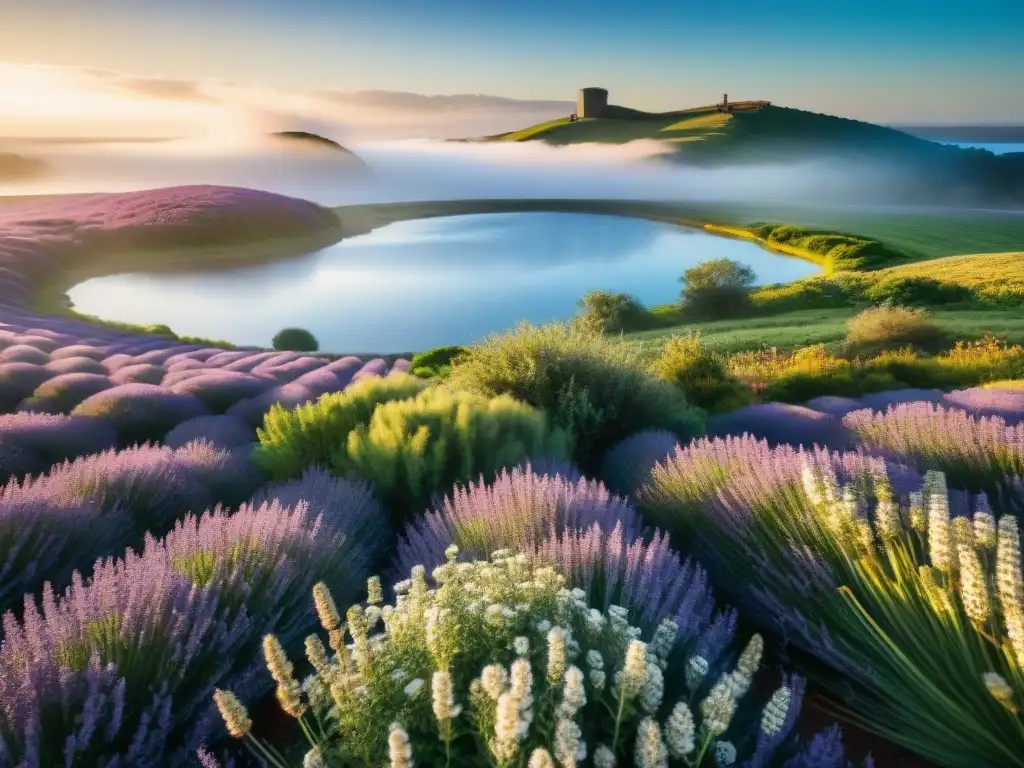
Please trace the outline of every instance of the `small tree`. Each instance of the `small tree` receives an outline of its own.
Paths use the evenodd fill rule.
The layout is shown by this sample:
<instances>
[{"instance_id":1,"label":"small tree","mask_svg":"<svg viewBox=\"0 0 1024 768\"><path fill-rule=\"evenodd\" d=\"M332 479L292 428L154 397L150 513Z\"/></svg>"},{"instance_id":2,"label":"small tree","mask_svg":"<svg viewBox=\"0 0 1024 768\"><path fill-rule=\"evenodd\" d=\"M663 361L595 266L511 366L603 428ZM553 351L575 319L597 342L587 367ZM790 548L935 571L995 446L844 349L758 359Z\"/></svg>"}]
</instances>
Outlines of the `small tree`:
<instances>
[{"instance_id":1,"label":"small tree","mask_svg":"<svg viewBox=\"0 0 1024 768\"><path fill-rule=\"evenodd\" d=\"M750 307L750 291L756 281L756 275L749 266L727 258L721 258L703 262L685 271L679 280L685 285L680 295L681 306L686 314L696 319L711 319L735 316L747 312Z\"/></svg>"},{"instance_id":2,"label":"small tree","mask_svg":"<svg viewBox=\"0 0 1024 768\"><path fill-rule=\"evenodd\" d=\"M318 350L318 343L316 339L308 330L300 328L285 328L278 332L274 337L272 341L273 348L280 351L313 352Z\"/></svg>"},{"instance_id":3,"label":"small tree","mask_svg":"<svg viewBox=\"0 0 1024 768\"><path fill-rule=\"evenodd\" d=\"M577 304L583 309L582 320L586 326L607 333L620 333L641 330L647 326L648 313L645 307L634 297L627 294L602 291L590 291Z\"/></svg>"}]
</instances>

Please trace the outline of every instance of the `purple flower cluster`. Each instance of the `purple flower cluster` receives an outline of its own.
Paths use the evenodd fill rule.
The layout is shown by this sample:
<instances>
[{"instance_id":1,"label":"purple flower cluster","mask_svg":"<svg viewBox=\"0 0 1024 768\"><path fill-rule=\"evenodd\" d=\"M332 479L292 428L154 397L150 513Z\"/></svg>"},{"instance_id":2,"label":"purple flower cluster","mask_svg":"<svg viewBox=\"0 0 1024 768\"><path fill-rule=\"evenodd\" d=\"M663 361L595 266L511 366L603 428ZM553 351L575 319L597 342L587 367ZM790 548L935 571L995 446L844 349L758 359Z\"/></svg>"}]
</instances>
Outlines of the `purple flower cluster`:
<instances>
[{"instance_id":1,"label":"purple flower cluster","mask_svg":"<svg viewBox=\"0 0 1024 768\"><path fill-rule=\"evenodd\" d=\"M211 698L214 687L228 687L251 699L267 692L269 680L262 672L259 646L263 636L272 632L292 647L310 627L312 616L306 605L309 591L318 580L327 580L338 599L350 600L368 575L350 556L362 545L344 533L344 514L338 514L334 525L298 506L294 509L276 503L244 507L232 515L215 512L182 521L164 540L148 539L141 556L128 549L123 560L102 562L89 582L78 577L63 596L47 588L40 606L27 600L22 621L6 614L0 651L0 753L6 763L36 768L58 764L163 766L184 764L202 743L222 729Z\"/></svg>"},{"instance_id":2,"label":"purple flower cluster","mask_svg":"<svg viewBox=\"0 0 1024 768\"><path fill-rule=\"evenodd\" d=\"M842 421L871 449L915 465L920 470L939 469L945 472L950 485L966 491L987 493L996 510L1012 512L1024 509L1024 424L1010 426L998 416L978 417L961 409L921 402L890 407L883 414L866 409L849 413Z\"/></svg>"},{"instance_id":3,"label":"purple flower cluster","mask_svg":"<svg viewBox=\"0 0 1024 768\"><path fill-rule=\"evenodd\" d=\"M655 465L672 454L679 442L678 436L665 430L646 430L631 436L611 448L603 459L601 476L606 485L617 493L629 495L635 492L643 483Z\"/></svg>"},{"instance_id":4,"label":"purple flower cluster","mask_svg":"<svg viewBox=\"0 0 1024 768\"><path fill-rule=\"evenodd\" d=\"M110 424L102 420L76 416L67 416L44 413L15 413L0 416L0 442L7 445L20 446L38 458L34 466L27 468L26 472L41 473L58 463L81 456L100 452L116 446L116 433ZM0 477L0 481L7 479Z\"/></svg>"},{"instance_id":5,"label":"purple flower cluster","mask_svg":"<svg viewBox=\"0 0 1024 768\"><path fill-rule=\"evenodd\" d=\"M622 497L613 495L598 481L535 473L529 465L503 472L490 485L480 482L457 488L437 509L410 523L399 541L395 572L403 575L420 563L430 570L445 561L445 550L453 543L459 546L461 558L486 559L494 551L507 548L553 566L566 576L571 586L586 590L593 605L619 604L629 608L634 621L650 631L663 619L670 618L678 624L680 640L689 641L709 629L714 607L703 568L688 560L682 562L662 533L644 529L634 508ZM728 619L728 631L717 632L714 650L719 650L731 640L735 617Z\"/></svg>"}]
</instances>

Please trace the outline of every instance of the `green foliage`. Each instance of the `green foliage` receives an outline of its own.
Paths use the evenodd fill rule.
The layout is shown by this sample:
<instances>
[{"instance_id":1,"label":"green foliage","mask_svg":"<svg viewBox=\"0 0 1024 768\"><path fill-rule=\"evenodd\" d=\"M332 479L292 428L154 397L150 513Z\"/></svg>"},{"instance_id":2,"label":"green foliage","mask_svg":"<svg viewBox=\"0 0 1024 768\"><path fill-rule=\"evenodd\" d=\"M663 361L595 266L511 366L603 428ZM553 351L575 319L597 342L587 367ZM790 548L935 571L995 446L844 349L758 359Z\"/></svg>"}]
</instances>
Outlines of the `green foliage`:
<instances>
[{"instance_id":1,"label":"green foliage","mask_svg":"<svg viewBox=\"0 0 1024 768\"><path fill-rule=\"evenodd\" d=\"M747 230L770 245L775 244L808 252L821 262L827 272L878 269L904 263L913 259L913 255L872 239L860 236L812 229L788 224L776 224L756 223L750 225Z\"/></svg>"},{"instance_id":2,"label":"green foliage","mask_svg":"<svg viewBox=\"0 0 1024 768\"><path fill-rule=\"evenodd\" d=\"M713 319L738 316L750 312L750 292L756 280L756 275L750 267L731 259L721 258L707 261L686 270L680 280L684 285L680 298L682 309L685 315L693 319Z\"/></svg>"},{"instance_id":3,"label":"green foliage","mask_svg":"<svg viewBox=\"0 0 1024 768\"><path fill-rule=\"evenodd\" d=\"M350 607L343 627L332 611L319 611L334 657L328 658L324 642L314 635L307 640L307 658L316 673L304 687L293 676L293 667L272 636L265 645L268 669L278 684L278 701L299 722L311 746L305 765L526 766L576 765L584 744L597 765L667 765L668 752L694 768L709 768L716 763L713 740L730 737L737 701L743 706L761 658L762 640L756 635L723 684L716 687L693 674L684 681L665 680L670 655L675 649L676 624L665 621L646 643L618 605L602 612L565 588L565 580L550 567L535 567L524 558L496 552L492 562L455 562L457 548L448 550L449 561L432 572L439 586L431 590L422 565L394 589L401 597L395 605L381 606L379 596L368 605ZM219 692L216 700L230 732L248 731L251 722L235 696ZM325 585L313 593L318 607L334 603ZM249 736L256 751L266 752L262 742ZM380 593L379 584L369 584L368 594ZM386 615L383 633L374 627ZM770 752L788 735L782 732ZM286 765L271 756L274 768Z\"/></svg>"},{"instance_id":4,"label":"green foliage","mask_svg":"<svg viewBox=\"0 0 1024 768\"><path fill-rule=\"evenodd\" d=\"M726 411L735 409L749 403L751 399L748 388L727 373L728 359L726 355L708 349L701 339L699 333L692 333L686 336L672 336L663 346L661 354L652 365L652 369L657 376L678 388L689 403L710 411Z\"/></svg>"},{"instance_id":5,"label":"green foliage","mask_svg":"<svg viewBox=\"0 0 1024 768\"><path fill-rule=\"evenodd\" d=\"M315 337L306 329L289 327L281 330L272 338L272 345L275 350L284 351L307 352L313 352L318 350L318 343Z\"/></svg>"},{"instance_id":6,"label":"green foliage","mask_svg":"<svg viewBox=\"0 0 1024 768\"><path fill-rule=\"evenodd\" d=\"M396 375L383 378L368 378L352 385L343 392L326 394L317 400L294 409L287 409L277 403L265 416L263 427L257 430L260 445L253 452L252 461L267 472L277 481L298 479L307 468L314 466L328 466L333 452L357 426L368 423L376 407L382 403L409 398L424 390L428 384L411 376Z\"/></svg>"},{"instance_id":7,"label":"green foliage","mask_svg":"<svg viewBox=\"0 0 1024 768\"><path fill-rule=\"evenodd\" d=\"M465 352L466 348L462 346L446 346L435 348L413 356L410 362L410 369L412 374L421 378L441 378L447 375L455 358Z\"/></svg>"},{"instance_id":8,"label":"green foliage","mask_svg":"<svg viewBox=\"0 0 1024 768\"><path fill-rule=\"evenodd\" d=\"M578 306L583 309L582 320L587 326L604 333L615 334L644 330L650 323L650 315L641 303L632 295L602 291L591 291L578 301Z\"/></svg>"},{"instance_id":9,"label":"green foliage","mask_svg":"<svg viewBox=\"0 0 1024 768\"><path fill-rule=\"evenodd\" d=\"M893 306L880 306L867 309L857 315L848 322L848 330L845 342L847 354L854 356L860 356L909 347L926 352L935 352L947 345L951 339L949 333L931 319L925 310Z\"/></svg>"},{"instance_id":10,"label":"green foliage","mask_svg":"<svg viewBox=\"0 0 1024 768\"><path fill-rule=\"evenodd\" d=\"M890 272L884 277L870 285L864 292L864 297L869 301L876 304L888 303L900 306L932 306L971 301L974 297L971 291L965 286L949 283L943 283L930 277L910 276L900 276Z\"/></svg>"},{"instance_id":11,"label":"green foliage","mask_svg":"<svg viewBox=\"0 0 1024 768\"><path fill-rule=\"evenodd\" d=\"M476 480L481 474L489 482L501 468L517 465L527 458L568 459L570 438L560 427L550 427L545 414L506 395L490 398L476 394L443 391L433 387L410 399L389 401L378 406L369 419L338 439L331 457L332 470L341 476L355 473L369 480L399 526L428 506L434 494L448 492L454 484Z\"/></svg>"},{"instance_id":12,"label":"green foliage","mask_svg":"<svg viewBox=\"0 0 1024 768\"><path fill-rule=\"evenodd\" d=\"M555 423L567 429L575 440L574 457L584 471L598 471L601 458L609 448L629 436L645 429L665 429L687 439L704 430L704 414L687 404L677 389L651 375L638 347L571 324L557 324L539 327L526 324L511 332L493 336L468 350L453 366L450 377L444 385L452 391L468 391L487 396L506 394L548 412Z\"/></svg>"}]
</instances>

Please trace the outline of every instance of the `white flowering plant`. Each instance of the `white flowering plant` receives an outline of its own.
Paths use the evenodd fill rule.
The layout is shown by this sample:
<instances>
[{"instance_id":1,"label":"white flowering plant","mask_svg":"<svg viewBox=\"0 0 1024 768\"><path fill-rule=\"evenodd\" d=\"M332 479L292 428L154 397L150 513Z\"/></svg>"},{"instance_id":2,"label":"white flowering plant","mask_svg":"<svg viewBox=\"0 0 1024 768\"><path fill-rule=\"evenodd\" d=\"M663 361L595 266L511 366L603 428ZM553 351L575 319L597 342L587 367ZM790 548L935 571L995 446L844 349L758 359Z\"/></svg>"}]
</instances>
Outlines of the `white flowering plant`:
<instances>
[{"instance_id":1,"label":"white flowering plant","mask_svg":"<svg viewBox=\"0 0 1024 768\"><path fill-rule=\"evenodd\" d=\"M298 719L311 744L305 767L362 765L419 766L484 766L541 768L589 763L602 768L632 765L643 767L731 765L737 750L726 738L739 700L750 687L762 654L762 639L755 634L731 672L711 682L706 662L695 655L686 666L686 690L678 701L666 701L665 674L677 634L674 622L664 621L646 642L618 605L603 612L588 607L583 591L566 589L564 578L552 568L534 565L525 556L496 551L490 561L458 562L454 545L433 575L433 589L422 566L413 567L410 579L395 585L395 605L383 605L380 581L370 580L368 605L349 608L344 624L325 585L317 585L313 597L331 652L315 634L306 640L307 659L316 672L300 685L287 658L271 637L264 647L282 709ZM777 748L796 720L786 686L774 695L763 713L756 749L761 759ZM253 735L244 707L229 692L219 691L216 700L231 735L243 738L261 759L277 767L287 763Z\"/></svg>"}]
</instances>

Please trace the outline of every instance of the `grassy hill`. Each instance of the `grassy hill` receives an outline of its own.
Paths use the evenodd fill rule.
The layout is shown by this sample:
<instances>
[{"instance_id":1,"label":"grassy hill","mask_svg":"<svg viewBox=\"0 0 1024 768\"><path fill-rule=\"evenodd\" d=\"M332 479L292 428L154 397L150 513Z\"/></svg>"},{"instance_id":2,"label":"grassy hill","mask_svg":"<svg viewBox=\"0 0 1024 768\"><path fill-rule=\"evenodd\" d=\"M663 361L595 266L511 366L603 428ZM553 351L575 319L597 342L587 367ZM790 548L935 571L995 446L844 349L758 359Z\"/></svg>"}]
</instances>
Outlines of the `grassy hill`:
<instances>
[{"instance_id":1,"label":"grassy hill","mask_svg":"<svg viewBox=\"0 0 1024 768\"><path fill-rule=\"evenodd\" d=\"M667 158L690 165L716 166L762 162L787 162L810 159L827 159L835 164L838 177L857 171L866 160L891 173L882 190L888 202L943 202L1024 205L1024 155L999 156L985 150L959 148L934 142L894 129L856 120L773 105L759 110L719 113L713 105L660 113L651 113L610 105L601 118L585 118L571 123L568 116L518 130L470 141L503 142L541 141L556 146L585 143L621 144L639 140L656 140L673 149Z\"/></svg>"}]
</instances>

